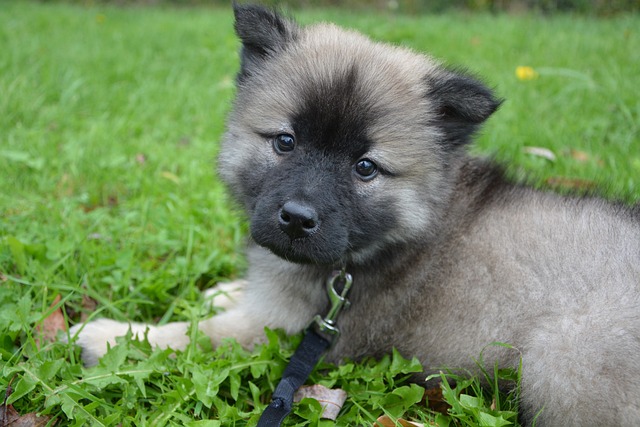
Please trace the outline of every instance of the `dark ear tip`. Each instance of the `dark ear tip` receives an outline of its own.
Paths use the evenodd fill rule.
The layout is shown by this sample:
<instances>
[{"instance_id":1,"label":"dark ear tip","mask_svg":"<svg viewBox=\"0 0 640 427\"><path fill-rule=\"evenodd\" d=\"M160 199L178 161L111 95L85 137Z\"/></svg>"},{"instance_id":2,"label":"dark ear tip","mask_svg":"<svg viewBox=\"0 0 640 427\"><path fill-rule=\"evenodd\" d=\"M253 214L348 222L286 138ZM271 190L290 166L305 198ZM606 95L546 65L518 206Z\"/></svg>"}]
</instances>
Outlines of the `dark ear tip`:
<instances>
[{"instance_id":1,"label":"dark ear tip","mask_svg":"<svg viewBox=\"0 0 640 427\"><path fill-rule=\"evenodd\" d=\"M244 4L234 1L233 6L236 32L240 35L245 34L263 34L271 32L273 30L281 35L287 35L287 33L294 33L296 28L295 21L286 17L276 8L270 8L265 6L253 4Z\"/></svg>"},{"instance_id":2,"label":"dark ear tip","mask_svg":"<svg viewBox=\"0 0 640 427\"><path fill-rule=\"evenodd\" d=\"M233 1L233 9L236 31L239 25L242 26L253 27L260 17L270 13L269 10L261 6L250 4L244 4Z\"/></svg>"},{"instance_id":3,"label":"dark ear tip","mask_svg":"<svg viewBox=\"0 0 640 427\"><path fill-rule=\"evenodd\" d=\"M232 3L232 7L234 14L234 15L237 20L238 15L244 11L247 7L247 5L239 3L240 2L234 1Z\"/></svg>"},{"instance_id":4,"label":"dark ear tip","mask_svg":"<svg viewBox=\"0 0 640 427\"><path fill-rule=\"evenodd\" d=\"M493 107L491 113L490 111L490 115L496 112L506 101L506 99L504 98L496 98L494 95L493 100Z\"/></svg>"},{"instance_id":5,"label":"dark ear tip","mask_svg":"<svg viewBox=\"0 0 640 427\"><path fill-rule=\"evenodd\" d=\"M236 13L239 12L243 12L249 10L253 8L262 8L264 7L258 5L252 4L242 3L237 1L233 1L232 4L233 11Z\"/></svg>"},{"instance_id":6,"label":"dark ear tip","mask_svg":"<svg viewBox=\"0 0 640 427\"><path fill-rule=\"evenodd\" d=\"M278 11L264 6L251 4L244 4L234 1L233 6L235 21L234 25L236 33L242 42L241 61L241 68L239 76L251 75L253 70L266 60L276 55L285 49L287 45L296 39L298 32L298 28L295 22L281 15Z\"/></svg>"},{"instance_id":7,"label":"dark ear tip","mask_svg":"<svg viewBox=\"0 0 640 427\"><path fill-rule=\"evenodd\" d=\"M476 117L477 123L480 124L490 117L492 115L501 107L505 100L504 98L500 98L496 97L493 90L487 88L486 99L487 104L485 109L479 108L480 115Z\"/></svg>"}]
</instances>

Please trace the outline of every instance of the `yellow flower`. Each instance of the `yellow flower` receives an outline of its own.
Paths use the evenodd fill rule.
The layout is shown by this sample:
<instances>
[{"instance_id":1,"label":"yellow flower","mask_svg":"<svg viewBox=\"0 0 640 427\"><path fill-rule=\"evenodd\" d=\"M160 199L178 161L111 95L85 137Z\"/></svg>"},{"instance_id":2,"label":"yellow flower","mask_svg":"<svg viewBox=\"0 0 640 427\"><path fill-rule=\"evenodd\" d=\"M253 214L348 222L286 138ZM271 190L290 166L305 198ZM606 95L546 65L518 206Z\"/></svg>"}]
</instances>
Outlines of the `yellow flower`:
<instances>
[{"instance_id":1,"label":"yellow flower","mask_svg":"<svg viewBox=\"0 0 640 427\"><path fill-rule=\"evenodd\" d=\"M539 75L532 67L528 66L519 66L517 67L516 68L516 75L518 79L523 81L536 79Z\"/></svg>"}]
</instances>

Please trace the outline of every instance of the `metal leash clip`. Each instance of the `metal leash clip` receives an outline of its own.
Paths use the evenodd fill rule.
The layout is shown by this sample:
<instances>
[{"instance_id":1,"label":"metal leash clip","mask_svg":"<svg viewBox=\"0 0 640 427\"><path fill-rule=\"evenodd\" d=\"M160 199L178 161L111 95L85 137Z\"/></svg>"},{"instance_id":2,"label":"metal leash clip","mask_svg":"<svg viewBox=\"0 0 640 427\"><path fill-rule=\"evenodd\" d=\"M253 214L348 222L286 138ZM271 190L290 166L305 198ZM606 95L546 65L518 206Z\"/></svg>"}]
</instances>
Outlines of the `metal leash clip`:
<instances>
[{"instance_id":1,"label":"metal leash clip","mask_svg":"<svg viewBox=\"0 0 640 427\"><path fill-rule=\"evenodd\" d=\"M352 276L344 270L334 271L327 280L326 285L327 292L331 306L328 313L323 318L320 314L315 316L310 326L317 332L323 336L328 337L331 344L332 345L340 334L336 324L337 319L342 309L347 308L350 304L347 297L353 281ZM339 291L336 285L342 284L342 289Z\"/></svg>"}]
</instances>

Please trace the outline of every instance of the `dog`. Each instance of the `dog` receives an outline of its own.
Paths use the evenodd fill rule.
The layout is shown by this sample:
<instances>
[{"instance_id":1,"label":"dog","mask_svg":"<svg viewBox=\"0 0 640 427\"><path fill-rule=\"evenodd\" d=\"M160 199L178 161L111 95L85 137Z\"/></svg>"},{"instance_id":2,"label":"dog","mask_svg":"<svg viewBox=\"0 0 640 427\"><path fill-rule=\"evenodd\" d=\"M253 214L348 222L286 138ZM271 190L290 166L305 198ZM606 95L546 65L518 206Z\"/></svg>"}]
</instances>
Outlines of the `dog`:
<instances>
[{"instance_id":1,"label":"dog","mask_svg":"<svg viewBox=\"0 0 640 427\"><path fill-rule=\"evenodd\" d=\"M640 426L640 210L585 196L561 196L509 182L495 162L469 155L467 148L474 134L502 103L481 81L463 72L451 70L430 57L401 47L374 42L361 34L326 23L301 27L291 19L262 6L234 5L236 31L242 44L236 96L219 154L219 173L250 219L247 278L234 306L198 324L215 345L230 336L247 348L264 339L264 326L295 334L305 329L317 313L326 313L329 303L324 284L331 271L343 268L353 276L349 310L344 310L338 322L342 335L326 356L333 361L383 355L395 348L406 357L418 357L428 374L444 366L476 372L475 358L482 352L488 366L517 367L522 360L521 423L542 426ZM102 319L72 328L87 364L95 363L111 342L131 329L134 336L147 338L152 344L179 349L187 345L187 322L159 326L123 323ZM519 351L486 345L495 342L509 343Z\"/></svg>"}]
</instances>

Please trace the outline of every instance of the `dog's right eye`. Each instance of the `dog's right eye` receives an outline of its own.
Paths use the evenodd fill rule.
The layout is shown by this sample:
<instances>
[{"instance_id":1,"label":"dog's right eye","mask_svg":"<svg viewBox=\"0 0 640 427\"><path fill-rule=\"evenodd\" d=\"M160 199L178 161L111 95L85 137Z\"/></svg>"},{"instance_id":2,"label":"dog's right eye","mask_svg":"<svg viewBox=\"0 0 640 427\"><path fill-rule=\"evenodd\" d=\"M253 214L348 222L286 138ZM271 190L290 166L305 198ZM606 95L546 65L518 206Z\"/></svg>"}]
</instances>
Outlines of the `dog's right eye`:
<instances>
[{"instance_id":1,"label":"dog's right eye","mask_svg":"<svg viewBox=\"0 0 640 427\"><path fill-rule=\"evenodd\" d=\"M284 154L293 151L295 147L295 140L293 136L289 134L278 134L273 140L273 146L275 151L279 154Z\"/></svg>"}]
</instances>

